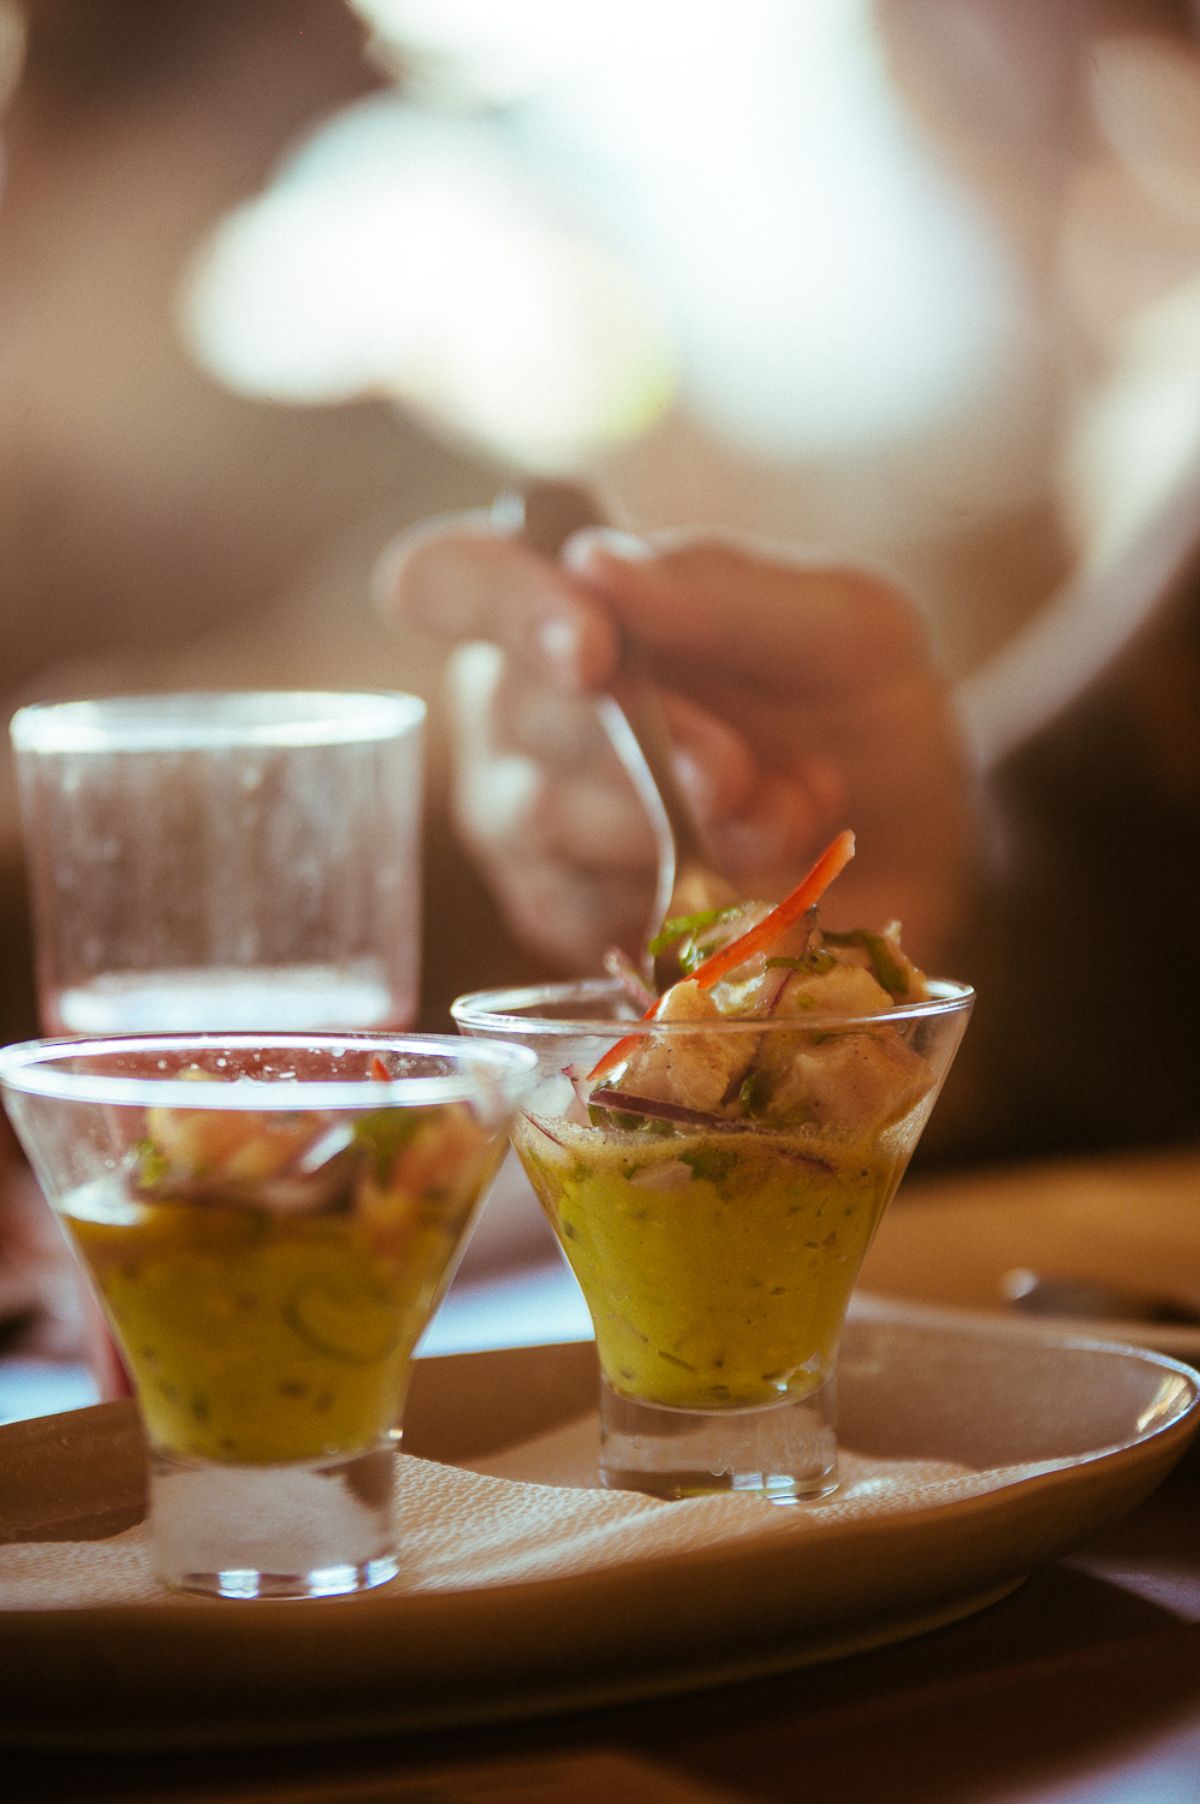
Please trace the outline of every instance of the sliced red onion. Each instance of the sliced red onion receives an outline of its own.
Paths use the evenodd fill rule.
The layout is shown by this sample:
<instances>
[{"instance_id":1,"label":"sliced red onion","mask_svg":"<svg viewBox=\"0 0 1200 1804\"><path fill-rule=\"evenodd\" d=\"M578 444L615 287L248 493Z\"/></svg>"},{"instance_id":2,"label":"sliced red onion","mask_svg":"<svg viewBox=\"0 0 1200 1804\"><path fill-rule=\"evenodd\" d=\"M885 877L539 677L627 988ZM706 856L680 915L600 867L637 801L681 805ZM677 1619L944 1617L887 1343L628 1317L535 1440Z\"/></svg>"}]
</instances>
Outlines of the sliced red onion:
<instances>
[{"instance_id":1,"label":"sliced red onion","mask_svg":"<svg viewBox=\"0 0 1200 1804\"><path fill-rule=\"evenodd\" d=\"M591 1092L590 1101L592 1105L607 1110L688 1126L719 1131L745 1131L747 1122L719 1116L668 1101L604 1087L598 1087Z\"/></svg>"},{"instance_id":2,"label":"sliced red onion","mask_svg":"<svg viewBox=\"0 0 1200 1804\"><path fill-rule=\"evenodd\" d=\"M817 1155L803 1152L791 1145L778 1147L780 1155L795 1164L822 1175L832 1175L838 1170L834 1163Z\"/></svg>"},{"instance_id":3,"label":"sliced red onion","mask_svg":"<svg viewBox=\"0 0 1200 1804\"><path fill-rule=\"evenodd\" d=\"M775 1015L782 997L794 972L787 967L776 967L765 972L764 989L764 1004L760 1012L765 1017L771 1017ZM772 979L777 980L768 993L767 986Z\"/></svg>"},{"instance_id":4,"label":"sliced red onion","mask_svg":"<svg viewBox=\"0 0 1200 1804\"><path fill-rule=\"evenodd\" d=\"M745 1118L722 1117L658 1099L642 1097L628 1092L600 1087L592 1092L592 1105L619 1113L630 1114L710 1131L727 1132L755 1132L759 1124ZM826 1175L833 1174L836 1168L833 1163L814 1154L809 1154L791 1146L779 1146L780 1154L796 1164Z\"/></svg>"},{"instance_id":5,"label":"sliced red onion","mask_svg":"<svg viewBox=\"0 0 1200 1804\"><path fill-rule=\"evenodd\" d=\"M635 1006L639 1015L644 1014L657 999L655 991L650 988L628 955L618 948L611 948L604 956L602 963L606 973L620 984L625 994Z\"/></svg>"},{"instance_id":6,"label":"sliced red onion","mask_svg":"<svg viewBox=\"0 0 1200 1804\"><path fill-rule=\"evenodd\" d=\"M584 1112L584 1120L591 1097L588 1074L575 1064L561 1069L561 1073L571 1084L577 1102Z\"/></svg>"},{"instance_id":7,"label":"sliced red onion","mask_svg":"<svg viewBox=\"0 0 1200 1804\"><path fill-rule=\"evenodd\" d=\"M777 966L766 971L765 975L767 979L775 978L779 979L760 1013L766 1016L772 1016L776 1013L779 1003L790 980L797 973L789 966ZM794 931L795 937L792 941L792 948L786 956L801 959L807 952L816 923L817 913L815 907L808 910Z\"/></svg>"},{"instance_id":8,"label":"sliced red onion","mask_svg":"<svg viewBox=\"0 0 1200 1804\"><path fill-rule=\"evenodd\" d=\"M525 1117L536 1129L556 1146L565 1151L570 1150L566 1142L555 1132L544 1117L525 1111Z\"/></svg>"}]
</instances>

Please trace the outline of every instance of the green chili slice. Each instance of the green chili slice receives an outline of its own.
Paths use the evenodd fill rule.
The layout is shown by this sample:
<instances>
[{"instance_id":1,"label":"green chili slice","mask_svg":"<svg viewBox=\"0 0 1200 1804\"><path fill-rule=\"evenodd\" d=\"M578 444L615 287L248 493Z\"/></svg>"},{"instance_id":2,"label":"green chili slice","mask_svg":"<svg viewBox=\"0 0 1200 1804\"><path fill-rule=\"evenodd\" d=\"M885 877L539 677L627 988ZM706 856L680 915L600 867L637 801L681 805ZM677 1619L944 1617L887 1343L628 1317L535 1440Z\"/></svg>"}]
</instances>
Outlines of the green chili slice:
<instances>
[{"instance_id":1,"label":"green chili slice","mask_svg":"<svg viewBox=\"0 0 1200 1804\"><path fill-rule=\"evenodd\" d=\"M907 994L909 986L907 975L896 960L888 943L883 936L863 929L836 932L824 929L823 937L830 944L842 946L858 945L867 952L875 977L894 997Z\"/></svg>"}]
</instances>

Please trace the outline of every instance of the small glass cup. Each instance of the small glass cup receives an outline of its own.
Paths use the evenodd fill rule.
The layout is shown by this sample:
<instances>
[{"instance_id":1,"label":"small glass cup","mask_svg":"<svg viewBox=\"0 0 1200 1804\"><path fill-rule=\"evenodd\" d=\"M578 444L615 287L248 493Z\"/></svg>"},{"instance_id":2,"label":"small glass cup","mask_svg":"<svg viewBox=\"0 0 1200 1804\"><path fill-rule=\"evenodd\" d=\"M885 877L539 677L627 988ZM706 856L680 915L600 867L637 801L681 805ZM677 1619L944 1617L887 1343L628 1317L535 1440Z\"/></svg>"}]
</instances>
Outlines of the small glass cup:
<instances>
[{"instance_id":1,"label":"small glass cup","mask_svg":"<svg viewBox=\"0 0 1200 1804\"><path fill-rule=\"evenodd\" d=\"M850 1294L877 1224L896 1191L966 1027L974 992L964 985L937 983L932 998L868 1017L785 1017L693 1022L631 1021L620 985L601 980L467 995L451 1007L461 1032L517 1042L537 1052L540 1081L513 1122L513 1142L582 1290L594 1324L600 1365L600 1473L604 1484L670 1498L733 1490L788 1504L828 1494L837 1484L835 1364ZM699 1088L768 1080L792 1086L787 1126L770 1126L664 1103L587 1083L601 1057L626 1036L681 1071L691 1063Z\"/></svg>"},{"instance_id":2,"label":"small glass cup","mask_svg":"<svg viewBox=\"0 0 1200 1804\"><path fill-rule=\"evenodd\" d=\"M424 703L404 693L245 692L137 696L30 706L16 711L11 724L33 914L41 1027L48 1034L406 1028L416 1019L420 945L421 800Z\"/></svg>"},{"instance_id":3,"label":"small glass cup","mask_svg":"<svg viewBox=\"0 0 1200 1804\"><path fill-rule=\"evenodd\" d=\"M527 1049L431 1036L217 1035L33 1042L0 1051L0 1087L14 1127L97 1293L132 1375L149 1446L151 1547L157 1573L173 1588L230 1596L313 1597L382 1584L398 1570L392 1512L395 1457L413 1351L445 1290L478 1203L502 1156L512 1111L532 1080L536 1060Z\"/></svg>"}]
</instances>

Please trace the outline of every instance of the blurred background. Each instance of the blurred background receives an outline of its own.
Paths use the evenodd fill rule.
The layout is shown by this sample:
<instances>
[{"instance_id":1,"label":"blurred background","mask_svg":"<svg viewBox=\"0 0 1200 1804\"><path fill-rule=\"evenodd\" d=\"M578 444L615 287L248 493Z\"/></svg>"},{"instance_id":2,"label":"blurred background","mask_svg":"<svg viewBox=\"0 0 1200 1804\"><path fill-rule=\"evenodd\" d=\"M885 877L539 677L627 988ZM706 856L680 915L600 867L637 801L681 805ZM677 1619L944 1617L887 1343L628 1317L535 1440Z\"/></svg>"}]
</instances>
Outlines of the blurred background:
<instances>
[{"instance_id":1,"label":"blurred background","mask_svg":"<svg viewBox=\"0 0 1200 1804\"><path fill-rule=\"evenodd\" d=\"M881 562L911 589L987 750L1012 731L1013 698L1055 681L1055 650L1097 618L1106 644L1130 632L1154 583L1105 580L1190 506L1200 459L1200 54L1195 7L1180 0L636 0L593 8L520 0L0 0L0 613L6 712L25 700L118 689L260 684L413 687L436 703L438 672L430 648L386 636L366 602L371 564L392 533L423 515L486 502L513 472L582 473L633 527L703 524ZM488 906L445 831L436 745L430 832L428 1026L464 979L461 952ZM11 775L0 786L5 1039L34 1029Z\"/></svg>"}]
</instances>

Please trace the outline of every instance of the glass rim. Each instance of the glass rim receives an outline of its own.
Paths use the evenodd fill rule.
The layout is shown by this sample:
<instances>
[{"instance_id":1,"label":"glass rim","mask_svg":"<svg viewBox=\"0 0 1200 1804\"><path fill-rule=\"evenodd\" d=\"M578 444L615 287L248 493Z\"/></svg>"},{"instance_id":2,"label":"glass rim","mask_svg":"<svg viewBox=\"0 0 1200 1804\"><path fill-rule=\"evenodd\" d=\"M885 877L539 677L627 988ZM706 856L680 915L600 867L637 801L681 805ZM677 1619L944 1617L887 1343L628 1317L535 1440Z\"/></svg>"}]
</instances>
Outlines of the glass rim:
<instances>
[{"instance_id":1,"label":"glass rim","mask_svg":"<svg viewBox=\"0 0 1200 1804\"><path fill-rule=\"evenodd\" d=\"M717 1019L662 1021L653 1018L607 1019L581 1014L573 1017L536 1015L522 1010L568 1003L577 997L584 1005L624 994L617 979L589 979L470 992L455 998L449 1011L456 1022L498 1037L518 1033L567 1038L620 1038L637 1034L724 1034L789 1030L821 1031L836 1028L865 1028L950 1015L971 1009L977 994L971 985L947 979L928 979L932 993L928 999L902 1004L868 1015L812 1014Z\"/></svg>"},{"instance_id":2,"label":"glass rim","mask_svg":"<svg viewBox=\"0 0 1200 1804\"><path fill-rule=\"evenodd\" d=\"M71 1037L25 1041L0 1049L0 1089L11 1093L73 1102L135 1107L158 1106L192 1110L253 1111L271 1107L270 1098L285 1095L287 1109L372 1109L380 1106L411 1107L477 1100L479 1092L473 1076L483 1070L516 1098L536 1069L536 1056L530 1049L507 1042L447 1035L317 1032L203 1032ZM390 1079L302 1079L243 1076L209 1085L177 1076L126 1075L67 1068L72 1059L98 1059L130 1053L246 1052L252 1051L365 1052L449 1056L461 1069L443 1074L400 1075Z\"/></svg>"},{"instance_id":3,"label":"glass rim","mask_svg":"<svg viewBox=\"0 0 1200 1804\"><path fill-rule=\"evenodd\" d=\"M427 715L426 703L415 694L390 690L197 689L170 693L134 693L100 698L26 704L12 715L10 738L15 752L40 754L160 751L246 746L312 747L383 742L418 729Z\"/></svg>"}]
</instances>

